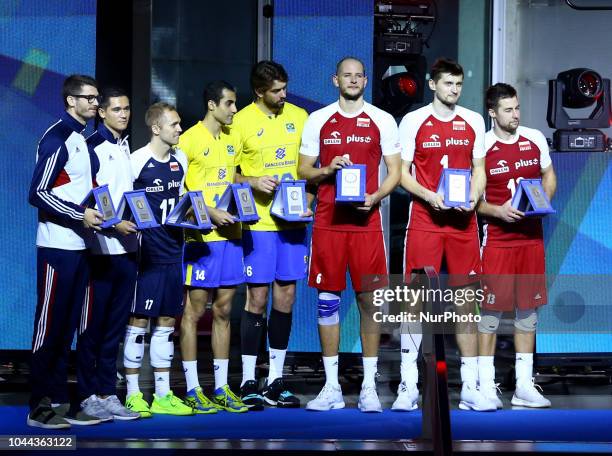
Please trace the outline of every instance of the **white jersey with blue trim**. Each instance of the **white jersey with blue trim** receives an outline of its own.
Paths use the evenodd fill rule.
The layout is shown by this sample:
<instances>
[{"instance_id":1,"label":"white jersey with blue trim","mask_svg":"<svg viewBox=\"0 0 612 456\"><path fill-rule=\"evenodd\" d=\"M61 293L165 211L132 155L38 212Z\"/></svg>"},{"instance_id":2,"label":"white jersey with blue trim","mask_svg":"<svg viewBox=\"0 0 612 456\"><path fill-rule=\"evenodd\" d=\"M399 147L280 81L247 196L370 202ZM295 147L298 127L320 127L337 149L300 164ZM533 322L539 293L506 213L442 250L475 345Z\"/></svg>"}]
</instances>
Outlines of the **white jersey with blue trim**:
<instances>
[{"instance_id":1,"label":"white jersey with blue trim","mask_svg":"<svg viewBox=\"0 0 612 456\"><path fill-rule=\"evenodd\" d=\"M124 192L133 190L133 179L130 160L130 148L126 137L117 139L102 122L93 134L87 138L87 144L91 155L92 165L94 172L95 181L99 186L108 185L112 201L117 210ZM99 254L114 255L137 251L138 247L137 234L122 235L111 228L98 232L93 230L88 238L88 244L92 253Z\"/></svg>"},{"instance_id":2,"label":"white jersey with blue trim","mask_svg":"<svg viewBox=\"0 0 612 456\"><path fill-rule=\"evenodd\" d=\"M86 127L65 111L60 119L45 132L38 145L36 163L29 192L29 203L38 208L37 246L69 250L82 250L86 248L84 237L85 228L82 222L85 208L80 205L92 188L92 174L90 157L85 139L81 133Z\"/></svg>"},{"instance_id":3,"label":"white jersey with blue trim","mask_svg":"<svg viewBox=\"0 0 612 456\"><path fill-rule=\"evenodd\" d=\"M183 229L163 225L167 217L179 201L179 197L183 192L184 180L187 169L187 160L185 154L179 149L172 150L167 161L161 162L155 158L148 144L131 155L132 170L134 177L134 190L144 190L148 201L157 222L162 225L161 227L142 230L141 247L141 261L149 263L171 263L182 262Z\"/></svg>"}]
</instances>

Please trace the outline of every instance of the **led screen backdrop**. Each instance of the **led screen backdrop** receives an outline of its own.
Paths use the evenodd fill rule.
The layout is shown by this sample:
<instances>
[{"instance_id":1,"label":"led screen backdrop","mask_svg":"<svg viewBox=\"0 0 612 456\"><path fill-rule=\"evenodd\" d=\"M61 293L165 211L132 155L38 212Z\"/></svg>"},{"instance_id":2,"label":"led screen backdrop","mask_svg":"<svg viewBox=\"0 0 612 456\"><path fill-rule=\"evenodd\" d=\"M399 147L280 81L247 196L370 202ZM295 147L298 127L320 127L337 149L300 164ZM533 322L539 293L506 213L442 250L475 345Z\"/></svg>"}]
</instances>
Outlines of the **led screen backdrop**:
<instances>
[{"instance_id":1,"label":"led screen backdrop","mask_svg":"<svg viewBox=\"0 0 612 456\"><path fill-rule=\"evenodd\" d=\"M0 171L0 215L0 349L29 350L35 301L35 247L36 211L27 204L27 192L34 163L37 141L48 126L56 119L63 109L60 94L61 84L66 75L73 73L93 74L95 70L96 0L39 2L34 0L13 0L0 2L0 134L0 148L5 164ZM545 220L548 272L558 278L550 282L550 304L543 309L537 343L539 354L612 352L612 336L606 322L612 322L612 307L606 298L610 278L595 275L608 274L612 263L612 231L609 227L609 205L612 198L612 161L606 153L559 153L552 156L560 180L554 205L558 212ZM373 2L366 0L314 1L276 0L273 33L274 58L288 68L290 100L312 111L337 99L337 93L330 79L340 56L354 55L363 59L368 69L372 69ZM299 283L290 351L320 351L316 325L316 292ZM358 336L358 315L350 287L343 295L341 311L343 320L341 351L361 351ZM566 291L569 284L574 288L573 292ZM369 89L365 99L371 99Z\"/></svg>"},{"instance_id":2,"label":"led screen backdrop","mask_svg":"<svg viewBox=\"0 0 612 456\"><path fill-rule=\"evenodd\" d=\"M612 198L612 160L608 153L554 153L552 157L558 177L558 188L553 204L558 212L546 219L545 230L547 265L549 275L549 304L542 309L537 338L537 350L539 354L612 353L612 303L610 299L612 255L612 233L609 215Z\"/></svg>"},{"instance_id":3,"label":"led screen backdrop","mask_svg":"<svg viewBox=\"0 0 612 456\"><path fill-rule=\"evenodd\" d=\"M0 171L0 212L2 219L0 226L0 349L30 349L32 323L35 307L35 250L36 212L27 202L27 194L35 160L37 142L46 129L56 120L62 111L61 88L65 76L74 73L94 74L95 68L96 20L96 0L55 0L51 2L32 0L9 0L0 2L0 133L0 150L5 164Z\"/></svg>"},{"instance_id":4,"label":"led screen backdrop","mask_svg":"<svg viewBox=\"0 0 612 456\"><path fill-rule=\"evenodd\" d=\"M369 0L306 1L294 0L275 0L274 5L273 34L273 58L285 67L289 75L288 100L312 112L338 99L337 89L332 84L331 77L335 72L337 60L348 55L358 57L364 61L367 73L372 68L373 2ZM296 305L293 314L293 325L289 347L291 351L320 352L316 320L317 292L304 282L298 284ZM340 313L342 321L340 352L360 352L359 329L359 317L350 280L347 276L348 287L342 294ZM371 90L367 86L365 97L371 103Z\"/></svg>"}]
</instances>

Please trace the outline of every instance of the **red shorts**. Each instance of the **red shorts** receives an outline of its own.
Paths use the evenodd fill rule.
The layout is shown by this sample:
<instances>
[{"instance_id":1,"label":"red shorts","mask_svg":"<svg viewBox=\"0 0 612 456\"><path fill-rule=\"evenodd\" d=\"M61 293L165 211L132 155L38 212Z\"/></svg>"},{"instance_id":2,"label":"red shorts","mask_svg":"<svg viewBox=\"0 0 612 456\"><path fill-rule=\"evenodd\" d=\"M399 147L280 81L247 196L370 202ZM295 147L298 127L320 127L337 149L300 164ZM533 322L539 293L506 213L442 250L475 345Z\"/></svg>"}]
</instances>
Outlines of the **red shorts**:
<instances>
[{"instance_id":1,"label":"red shorts","mask_svg":"<svg viewBox=\"0 0 612 456\"><path fill-rule=\"evenodd\" d=\"M388 282L387 256L382 232L354 232L326 230L314 228L312 235L308 283L310 287L326 291L343 291L346 287L346 271L348 266L353 289L358 292L370 291L387 286Z\"/></svg>"},{"instance_id":2,"label":"red shorts","mask_svg":"<svg viewBox=\"0 0 612 456\"><path fill-rule=\"evenodd\" d=\"M483 305L484 309L499 311L511 311L516 307L520 309L531 309L536 308L547 303L545 267L545 256L543 242L521 246L503 247L484 246L483 251L483 287L486 293Z\"/></svg>"},{"instance_id":3,"label":"red shorts","mask_svg":"<svg viewBox=\"0 0 612 456\"><path fill-rule=\"evenodd\" d=\"M476 282L481 272L480 247L479 243L478 232L463 232L455 233L422 231L407 229L406 234L404 255L405 263L404 276L406 281L410 282L410 274L413 269L421 269L426 266L432 266L439 274L443 258L445 258L449 276L449 286L460 286Z\"/></svg>"}]
</instances>

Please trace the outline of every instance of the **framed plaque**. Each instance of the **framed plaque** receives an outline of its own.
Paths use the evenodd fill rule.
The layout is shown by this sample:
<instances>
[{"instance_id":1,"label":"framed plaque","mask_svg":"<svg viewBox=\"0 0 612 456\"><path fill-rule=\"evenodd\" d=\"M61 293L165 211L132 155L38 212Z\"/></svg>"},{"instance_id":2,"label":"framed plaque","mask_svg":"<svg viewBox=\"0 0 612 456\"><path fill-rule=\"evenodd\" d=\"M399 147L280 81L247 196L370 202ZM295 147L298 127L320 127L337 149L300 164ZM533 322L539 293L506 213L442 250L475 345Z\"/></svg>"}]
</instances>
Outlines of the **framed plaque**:
<instances>
[{"instance_id":1,"label":"framed plaque","mask_svg":"<svg viewBox=\"0 0 612 456\"><path fill-rule=\"evenodd\" d=\"M216 208L227 211L239 221L244 222L250 222L259 220L252 192L249 184L245 182L245 183L237 183L228 185L225 191L220 198L216 207Z\"/></svg>"},{"instance_id":2,"label":"framed plaque","mask_svg":"<svg viewBox=\"0 0 612 456\"><path fill-rule=\"evenodd\" d=\"M336 202L365 202L366 172L366 165L357 164L359 165L352 165L339 169L336 174Z\"/></svg>"},{"instance_id":3,"label":"framed plaque","mask_svg":"<svg viewBox=\"0 0 612 456\"><path fill-rule=\"evenodd\" d=\"M82 202L81 206L92 208L96 207L98 211L102 213L103 217L103 222L100 226L103 228L108 228L114 226L122 220L117 215L110 193L107 183L101 186L93 188Z\"/></svg>"},{"instance_id":4,"label":"framed plaque","mask_svg":"<svg viewBox=\"0 0 612 456\"><path fill-rule=\"evenodd\" d=\"M445 205L449 207L470 207L470 187L471 171L467 169L445 168L442 172L438 185L437 192L443 196Z\"/></svg>"},{"instance_id":5,"label":"framed plaque","mask_svg":"<svg viewBox=\"0 0 612 456\"><path fill-rule=\"evenodd\" d=\"M524 212L525 216L542 216L556 212L552 207L549 199L543 188L541 179L523 179L518 182L516 191L511 202L512 207L520 211Z\"/></svg>"},{"instance_id":6,"label":"framed plaque","mask_svg":"<svg viewBox=\"0 0 612 456\"><path fill-rule=\"evenodd\" d=\"M306 180L287 180L281 181L277 189L270 211L271 214L286 221L295 222L305 222L312 221L313 217L301 217L300 214L304 213L307 207L306 188Z\"/></svg>"},{"instance_id":7,"label":"framed plaque","mask_svg":"<svg viewBox=\"0 0 612 456\"><path fill-rule=\"evenodd\" d=\"M156 221L152 210L149 204L144 190L137 190L133 191L125 192L121 200L117 214L121 219L133 221L137 226L138 229L154 228L160 226Z\"/></svg>"},{"instance_id":8,"label":"framed plaque","mask_svg":"<svg viewBox=\"0 0 612 456\"><path fill-rule=\"evenodd\" d=\"M203 196L201 191L189 191L179 201L179 202L167 217L165 223L167 225L186 228L191 228L199 230L208 230L212 229L212 225L204 200ZM193 214L188 214L191 208ZM196 220L191 219L192 216Z\"/></svg>"}]
</instances>

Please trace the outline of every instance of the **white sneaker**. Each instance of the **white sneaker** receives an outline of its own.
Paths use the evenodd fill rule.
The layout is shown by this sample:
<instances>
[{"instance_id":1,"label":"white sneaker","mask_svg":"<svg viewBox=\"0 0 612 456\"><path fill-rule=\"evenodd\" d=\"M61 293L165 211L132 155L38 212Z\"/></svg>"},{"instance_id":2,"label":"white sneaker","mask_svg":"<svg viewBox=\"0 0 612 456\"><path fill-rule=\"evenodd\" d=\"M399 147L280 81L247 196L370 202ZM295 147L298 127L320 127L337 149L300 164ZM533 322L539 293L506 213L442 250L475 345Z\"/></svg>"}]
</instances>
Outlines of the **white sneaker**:
<instances>
[{"instance_id":1,"label":"white sneaker","mask_svg":"<svg viewBox=\"0 0 612 456\"><path fill-rule=\"evenodd\" d=\"M323 388L317 396L316 398L308 402L306 406L306 410L319 411L328 411L334 409L340 409L345 407L345 403L343 399L342 392L340 386L325 384Z\"/></svg>"},{"instance_id":2,"label":"white sneaker","mask_svg":"<svg viewBox=\"0 0 612 456\"><path fill-rule=\"evenodd\" d=\"M80 405L83 412L88 415L98 418L102 422L113 421L113 415L108 411L105 408L100 402L96 395L91 395L91 396L82 401Z\"/></svg>"},{"instance_id":3,"label":"white sneaker","mask_svg":"<svg viewBox=\"0 0 612 456\"><path fill-rule=\"evenodd\" d=\"M99 404L101 404L105 409L108 412L112 415L115 420L132 420L140 418L140 413L134 411L126 408L119 400L116 395L112 395L104 399L98 399Z\"/></svg>"},{"instance_id":4,"label":"white sneaker","mask_svg":"<svg viewBox=\"0 0 612 456\"><path fill-rule=\"evenodd\" d=\"M493 403L494 403L497 409L503 409L503 404L499 396L498 397L498 392L502 393L499 388L499 384L492 384L488 385L480 385L479 390L484 397Z\"/></svg>"},{"instance_id":5,"label":"white sneaker","mask_svg":"<svg viewBox=\"0 0 612 456\"><path fill-rule=\"evenodd\" d=\"M361 412L375 412L382 413L382 407L379 399L377 393L375 386L362 386L360 394L358 403L358 407Z\"/></svg>"},{"instance_id":6,"label":"white sneaker","mask_svg":"<svg viewBox=\"0 0 612 456\"><path fill-rule=\"evenodd\" d=\"M484 396L476 387L464 382L462 388L460 397L459 408L463 410L486 411L493 411L497 410L496 404Z\"/></svg>"},{"instance_id":7,"label":"white sneaker","mask_svg":"<svg viewBox=\"0 0 612 456\"><path fill-rule=\"evenodd\" d=\"M511 401L511 405L534 408L546 408L551 406L551 402L537 390L542 388L534 382L533 378L531 383L523 384L519 385L517 384L515 392Z\"/></svg>"},{"instance_id":8,"label":"white sneaker","mask_svg":"<svg viewBox=\"0 0 612 456\"><path fill-rule=\"evenodd\" d=\"M417 386L412 384L409 387L405 382L401 382L398 387L397 394L397 398L392 405L391 410L398 411L410 411L418 409L418 402L419 394Z\"/></svg>"}]
</instances>

